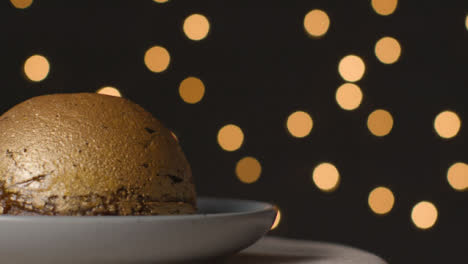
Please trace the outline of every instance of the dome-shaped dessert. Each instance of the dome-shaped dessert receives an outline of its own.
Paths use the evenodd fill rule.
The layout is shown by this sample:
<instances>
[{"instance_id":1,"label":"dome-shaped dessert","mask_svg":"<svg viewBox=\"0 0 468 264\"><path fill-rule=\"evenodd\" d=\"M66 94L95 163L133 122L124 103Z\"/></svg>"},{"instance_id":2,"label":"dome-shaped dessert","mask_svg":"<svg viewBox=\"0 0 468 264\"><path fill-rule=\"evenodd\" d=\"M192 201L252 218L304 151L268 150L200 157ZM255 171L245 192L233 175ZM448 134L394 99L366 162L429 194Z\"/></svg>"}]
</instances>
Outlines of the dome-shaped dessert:
<instances>
[{"instance_id":1,"label":"dome-shaped dessert","mask_svg":"<svg viewBox=\"0 0 468 264\"><path fill-rule=\"evenodd\" d=\"M16 105L0 117L0 213L16 215L145 215L193 213L196 209L196 197L190 167L178 143L168 130L149 113L139 106L123 98L89 93L58 94L35 97Z\"/></svg>"}]
</instances>

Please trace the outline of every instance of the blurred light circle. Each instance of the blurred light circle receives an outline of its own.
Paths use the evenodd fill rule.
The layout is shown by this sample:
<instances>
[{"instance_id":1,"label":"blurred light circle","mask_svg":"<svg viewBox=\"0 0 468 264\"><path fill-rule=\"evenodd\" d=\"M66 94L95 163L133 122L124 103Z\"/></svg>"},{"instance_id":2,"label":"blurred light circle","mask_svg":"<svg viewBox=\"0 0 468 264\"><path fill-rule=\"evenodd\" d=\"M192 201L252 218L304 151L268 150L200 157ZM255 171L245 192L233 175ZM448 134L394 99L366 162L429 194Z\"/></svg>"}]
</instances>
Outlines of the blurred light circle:
<instances>
[{"instance_id":1,"label":"blurred light circle","mask_svg":"<svg viewBox=\"0 0 468 264\"><path fill-rule=\"evenodd\" d=\"M368 202L369 206L374 213L381 215L389 213L392 209L393 208L395 199L393 194L391 190L385 187L378 187L373 190L370 193L368 198Z\"/></svg>"},{"instance_id":2,"label":"blurred light circle","mask_svg":"<svg viewBox=\"0 0 468 264\"><path fill-rule=\"evenodd\" d=\"M461 162L457 162L452 165L448 170L447 175L447 179L451 187L458 191L464 191L468 189L468 165L465 163Z\"/></svg>"},{"instance_id":3,"label":"blurred light circle","mask_svg":"<svg viewBox=\"0 0 468 264\"><path fill-rule=\"evenodd\" d=\"M369 130L373 135L378 136L380 137L385 136L390 133L393 127L393 118L391 114L387 111L382 109L380 109L373 111L369 116L367 121L367 125Z\"/></svg>"},{"instance_id":4,"label":"blurred light circle","mask_svg":"<svg viewBox=\"0 0 468 264\"><path fill-rule=\"evenodd\" d=\"M356 84L352 83L346 83L342 85L337 89L335 97L338 104L342 109L347 110L353 110L357 108L358 108L362 101L363 95L361 89Z\"/></svg>"},{"instance_id":5,"label":"blurred light circle","mask_svg":"<svg viewBox=\"0 0 468 264\"><path fill-rule=\"evenodd\" d=\"M261 165L259 161L253 157L245 157L243 158L237 162L235 171L237 176L241 182L249 184L252 183L256 182L260 177L262 169Z\"/></svg>"},{"instance_id":6,"label":"blurred light circle","mask_svg":"<svg viewBox=\"0 0 468 264\"><path fill-rule=\"evenodd\" d=\"M434 121L434 126L435 130L440 137L448 139L449 138L455 137L458 133L460 129L461 125L461 121L457 114L455 112L449 111L443 111L437 115Z\"/></svg>"},{"instance_id":7,"label":"blurred light circle","mask_svg":"<svg viewBox=\"0 0 468 264\"><path fill-rule=\"evenodd\" d=\"M104 87L97 90L97 93L99 94L110 95L108 96L122 97L122 96L119 90L114 87L108 86L106 87Z\"/></svg>"},{"instance_id":8,"label":"blurred light circle","mask_svg":"<svg viewBox=\"0 0 468 264\"><path fill-rule=\"evenodd\" d=\"M364 62L359 56L353 55L348 55L343 58L340 61L338 66L338 70L343 79L350 82L355 82L360 80L363 76L365 72L365 66Z\"/></svg>"},{"instance_id":9,"label":"blurred light circle","mask_svg":"<svg viewBox=\"0 0 468 264\"><path fill-rule=\"evenodd\" d=\"M183 26L183 30L188 38L192 40L198 41L203 39L208 35L210 28L210 24L208 20L204 15L198 14L192 14L185 19Z\"/></svg>"},{"instance_id":10,"label":"blurred light circle","mask_svg":"<svg viewBox=\"0 0 468 264\"><path fill-rule=\"evenodd\" d=\"M340 180L340 176L338 171L337 169L333 164L329 163L322 163L320 164L314 168L312 176L313 180L313 181L318 188L323 191L328 192L334 191L338 186Z\"/></svg>"},{"instance_id":11,"label":"blurred light circle","mask_svg":"<svg viewBox=\"0 0 468 264\"><path fill-rule=\"evenodd\" d=\"M147 50L145 54L144 59L145 64L150 71L157 73L165 71L168 67L170 62L170 55L168 51L163 47L159 46L154 46Z\"/></svg>"},{"instance_id":12,"label":"blurred light circle","mask_svg":"<svg viewBox=\"0 0 468 264\"><path fill-rule=\"evenodd\" d=\"M287 127L288 130L291 135L298 138L302 138L306 136L311 132L313 125L313 121L310 115L307 113L303 111L297 111L291 114L290 114L288 118L286 123Z\"/></svg>"},{"instance_id":13,"label":"blurred light circle","mask_svg":"<svg viewBox=\"0 0 468 264\"><path fill-rule=\"evenodd\" d=\"M310 36L315 37L320 37L324 35L328 30L330 24L330 20L326 12L323 11L318 9L314 9L307 13L305 17L304 18L304 27L306 31Z\"/></svg>"},{"instance_id":14,"label":"blurred light circle","mask_svg":"<svg viewBox=\"0 0 468 264\"><path fill-rule=\"evenodd\" d=\"M395 12L396 8L398 4L398 0L371 0L371 4L375 12L380 15L385 16L389 15Z\"/></svg>"},{"instance_id":15,"label":"blurred light circle","mask_svg":"<svg viewBox=\"0 0 468 264\"><path fill-rule=\"evenodd\" d=\"M432 227L436 222L438 217L438 213L437 209L433 203L426 201L422 201L415 205L412 210L411 215L412 220L415 226L421 229L427 229Z\"/></svg>"},{"instance_id":16,"label":"blurred light circle","mask_svg":"<svg viewBox=\"0 0 468 264\"><path fill-rule=\"evenodd\" d=\"M273 230L277 228L281 221L281 210L276 206L274 206L274 210L275 209L277 213L274 221L270 229L271 230Z\"/></svg>"},{"instance_id":17,"label":"blurred light circle","mask_svg":"<svg viewBox=\"0 0 468 264\"><path fill-rule=\"evenodd\" d=\"M33 55L26 60L24 66L24 70L26 77L32 81L37 82L44 80L48 75L50 69L50 65L48 61L44 56L40 55Z\"/></svg>"},{"instance_id":18,"label":"blurred light circle","mask_svg":"<svg viewBox=\"0 0 468 264\"><path fill-rule=\"evenodd\" d=\"M24 9L29 7L33 2L33 0L10 0L10 1L14 7L15 7L19 9Z\"/></svg>"},{"instance_id":19,"label":"blurred light circle","mask_svg":"<svg viewBox=\"0 0 468 264\"><path fill-rule=\"evenodd\" d=\"M376 56L379 60L380 61L385 64L392 64L396 62L399 58L401 54L401 47L399 43L395 38L389 37L384 37L379 40L378 41L375 46L375 52Z\"/></svg>"},{"instance_id":20,"label":"blurred light circle","mask_svg":"<svg viewBox=\"0 0 468 264\"><path fill-rule=\"evenodd\" d=\"M234 151L240 148L242 144L244 139L244 135L241 129L237 126L233 124L229 124L224 126L219 130L217 138L219 144L221 148L227 151Z\"/></svg>"},{"instance_id":21,"label":"blurred light circle","mask_svg":"<svg viewBox=\"0 0 468 264\"><path fill-rule=\"evenodd\" d=\"M194 104L199 102L203 98L205 91L205 87L203 83L199 78L193 77L188 77L182 81L179 86L179 94L183 101L190 104Z\"/></svg>"}]
</instances>

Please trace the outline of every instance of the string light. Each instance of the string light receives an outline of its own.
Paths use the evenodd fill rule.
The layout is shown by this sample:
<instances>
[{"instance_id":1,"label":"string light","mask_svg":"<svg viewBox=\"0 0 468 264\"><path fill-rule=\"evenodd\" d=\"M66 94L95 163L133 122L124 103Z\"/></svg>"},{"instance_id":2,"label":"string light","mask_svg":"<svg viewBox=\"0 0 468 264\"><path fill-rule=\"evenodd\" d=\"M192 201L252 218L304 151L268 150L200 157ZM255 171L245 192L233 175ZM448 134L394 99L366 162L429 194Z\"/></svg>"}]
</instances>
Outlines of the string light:
<instances>
[{"instance_id":1,"label":"string light","mask_svg":"<svg viewBox=\"0 0 468 264\"><path fill-rule=\"evenodd\" d=\"M33 55L26 60L24 66L24 70L26 77L30 79L31 81L38 82L44 80L48 75L50 69L50 65L48 61L44 56L40 55Z\"/></svg>"},{"instance_id":2,"label":"string light","mask_svg":"<svg viewBox=\"0 0 468 264\"><path fill-rule=\"evenodd\" d=\"M437 115L434 121L434 126L435 130L439 136L446 139L455 137L458 133L460 129L461 125L461 121L457 114L455 112L449 111L443 111Z\"/></svg>"},{"instance_id":3,"label":"string light","mask_svg":"<svg viewBox=\"0 0 468 264\"><path fill-rule=\"evenodd\" d=\"M185 19L183 26L183 30L188 38L192 40L198 41L203 39L208 35L210 27L210 24L208 20L204 15L198 14L192 14Z\"/></svg>"},{"instance_id":4,"label":"string light","mask_svg":"<svg viewBox=\"0 0 468 264\"><path fill-rule=\"evenodd\" d=\"M305 17L304 18L304 27L306 31L310 36L315 37L320 37L324 35L328 30L330 24L330 20L326 12L323 11L318 9L316 9L307 13Z\"/></svg>"},{"instance_id":5,"label":"string light","mask_svg":"<svg viewBox=\"0 0 468 264\"><path fill-rule=\"evenodd\" d=\"M350 82L355 82L360 80L363 76L365 72L365 66L364 62L359 56L355 55L348 55L341 59L338 66L338 70L343 79Z\"/></svg>"},{"instance_id":6,"label":"string light","mask_svg":"<svg viewBox=\"0 0 468 264\"><path fill-rule=\"evenodd\" d=\"M468 31L468 14L465 19L465 26Z\"/></svg>"},{"instance_id":7,"label":"string light","mask_svg":"<svg viewBox=\"0 0 468 264\"><path fill-rule=\"evenodd\" d=\"M398 2L398 0L372 0L371 3L372 6L375 12L380 15L385 16L392 14L395 12Z\"/></svg>"},{"instance_id":8,"label":"string light","mask_svg":"<svg viewBox=\"0 0 468 264\"><path fill-rule=\"evenodd\" d=\"M237 126L233 124L229 124L224 126L219 130L217 138L219 144L221 148L227 151L234 151L240 148L242 144L244 139L244 135L241 129Z\"/></svg>"},{"instance_id":9,"label":"string light","mask_svg":"<svg viewBox=\"0 0 468 264\"><path fill-rule=\"evenodd\" d=\"M286 123L287 127L288 130L291 135L298 138L302 138L306 136L311 132L313 125L313 121L309 114L303 111L297 111L291 114L290 114L288 118Z\"/></svg>"},{"instance_id":10,"label":"string light","mask_svg":"<svg viewBox=\"0 0 468 264\"><path fill-rule=\"evenodd\" d=\"M413 222L415 226L421 229L427 229L432 227L436 222L438 217L438 213L437 209L433 203L426 201L422 201L415 205L412 210L411 217Z\"/></svg>"},{"instance_id":11,"label":"string light","mask_svg":"<svg viewBox=\"0 0 468 264\"><path fill-rule=\"evenodd\" d=\"M235 171L237 176L241 182L249 184L252 183L256 182L259 178L261 174L262 169L260 164L258 160L252 157L245 157L240 160L237 163Z\"/></svg>"},{"instance_id":12,"label":"string light","mask_svg":"<svg viewBox=\"0 0 468 264\"><path fill-rule=\"evenodd\" d=\"M165 71L168 67L170 62L170 55L168 51L163 47L159 46L154 46L149 49L146 52L144 57L144 61L147 68L153 72L157 73Z\"/></svg>"},{"instance_id":13,"label":"string light","mask_svg":"<svg viewBox=\"0 0 468 264\"><path fill-rule=\"evenodd\" d=\"M337 169L333 164L329 163L322 163L315 167L315 168L312 175L313 181L318 188L323 191L328 192L334 191L338 186L340 178L340 177L339 173Z\"/></svg>"},{"instance_id":14,"label":"string light","mask_svg":"<svg viewBox=\"0 0 468 264\"><path fill-rule=\"evenodd\" d=\"M205 91L205 87L203 83L199 78L193 77L188 77L181 82L179 86L179 94L183 101L187 103L194 104L199 102L203 98Z\"/></svg>"},{"instance_id":15,"label":"string light","mask_svg":"<svg viewBox=\"0 0 468 264\"><path fill-rule=\"evenodd\" d=\"M378 41L375 46L375 52L376 56L379 60L380 61L385 64L392 64L396 62L399 58L401 54L401 47L399 43L395 38L389 37L384 37L379 40Z\"/></svg>"},{"instance_id":16,"label":"string light","mask_svg":"<svg viewBox=\"0 0 468 264\"><path fill-rule=\"evenodd\" d=\"M371 191L368 198L368 202L369 206L374 213L381 215L389 213L393 207L395 199L393 194L391 190L385 187L377 187Z\"/></svg>"},{"instance_id":17,"label":"string light","mask_svg":"<svg viewBox=\"0 0 468 264\"><path fill-rule=\"evenodd\" d=\"M24 9L30 7L33 2L33 0L10 0L10 1L14 7L18 8L19 9Z\"/></svg>"},{"instance_id":18,"label":"string light","mask_svg":"<svg viewBox=\"0 0 468 264\"><path fill-rule=\"evenodd\" d=\"M342 109L347 110L352 110L356 109L360 105L362 101L363 95L360 88L356 84L352 83L345 83L338 88L336 92L336 100L338 104Z\"/></svg>"},{"instance_id":19,"label":"string light","mask_svg":"<svg viewBox=\"0 0 468 264\"><path fill-rule=\"evenodd\" d=\"M274 210L275 209L277 213L274 221L270 229L271 230L273 230L277 228L281 221L281 210L276 206L274 206Z\"/></svg>"},{"instance_id":20,"label":"string light","mask_svg":"<svg viewBox=\"0 0 468 264\"><path fill-rule=\"evenodd\" d=\"M96 91L98 94L102 94L112 96L118 97L122 97L122 96L119 90L114 87L108 86L106 87L101 88Z\"/></svg>"},{"instance_id":21,"label":"string light","mask_svg":"<svg viewBox=\"0 0 468 264\"><path fill-rule=\"evenodd\" d=\"M387 111L382 109L380 109L373 111L369 116L367 121L367 125L369 130L373 135L381 137L384 136L388 135L391 131L393 126L393 118L391 114Z\"/></svg>"},{"instance_id":22,"label":"string light","mask_svg":"<svg viewBox=\"0 0 468 264\"><path fill-rule=\"evenodd\" d=\"M451 166L450 167L447 172L447 179L451 187L458 191L463 191L467 189L468 189L468 166L466 163L460 162L456 162L458 163L455 163Z\"/></svg>"}]
</instances>

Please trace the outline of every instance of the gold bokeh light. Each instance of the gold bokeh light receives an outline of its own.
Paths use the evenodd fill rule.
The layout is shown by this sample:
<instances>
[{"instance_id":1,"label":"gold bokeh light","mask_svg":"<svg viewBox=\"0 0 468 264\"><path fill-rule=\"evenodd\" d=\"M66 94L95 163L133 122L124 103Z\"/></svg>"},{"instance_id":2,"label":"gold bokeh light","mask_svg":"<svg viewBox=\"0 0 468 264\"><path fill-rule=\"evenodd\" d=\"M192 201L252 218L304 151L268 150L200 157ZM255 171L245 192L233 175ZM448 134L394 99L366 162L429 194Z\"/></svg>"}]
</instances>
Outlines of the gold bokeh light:
<instances>
[{"instance_id":1,"label":"gold bokeh light","mask_svg":"<svg viewBox=\"0 0 468 264\"><path fill-rule=\"evenodd\" d=\"M369 116L367 121L367 125L369 130L373 135L381 137L384 136L388 135L391 131L393 127L393 118L391 114L387 111L382 109L380 109L373 111Z\"/></svg>"},{"instance_id":2,"label":"gold bokeh light","mask_svg":"<svg viewBox=\"0 0 468 264\"><path fill-rule=\"evenodd\" d=\"M448 139L449 138L455 137L458 133L460 129L461 125L461 121L457 114L455 112L449 111L443 111L437 115L434 121L434 126L435 130L440 137Z\"/></svg>"},{"instance_id":3,"label":"gold bokeh light","mask_svg":"<svg viewBox=\"0 0 468 264\"><path fill-rule=\"evenodd\" d=\"M411 218L415 226L421 229L427 229L432 227L436 222L438 218L438 213L437 209L433 203L426 201L421 201L413 207L411 214Z\"/></svg>"},{"instance_id":4,"label":"gold bokeh light","mask_svg":"<svg viewBox=\"0 0 468 264\"><path fill-rule=\"evenodd\" d=\"M347 81L351 82L355 82L360 80L363 76L365 72L365 66L364 62L359 56L351 54L352 55L348 55L341 59L338 66L338 70L342 78Z\"/></svg>"},{"instance_id":5,"label":"gold bokeh light","mask_svg":"<svg viewBox=\"0 0 468 264\"><path fill-rule=\"evenodd\" d=\"M24 9L30 7L33 2L33 0L10 0L10 1L14 7L18 8L19 9Z\"/></svg>"},{"instance_id":6,"label":"gold bokeh light","mask_svg":"<svg viewBox=\"0 0 468 264\"><path fill-rule=\"evenodd\" d=\"M154 2L161 3L165 3L169 1L170 0L153 0Z\"/></svg>"},{"instance_id":7,"label":"gold bokeh light","mask_svg":"<svg viewBox=\"0 0 468 264\"><path fill-rule=\"evenodd\" d=\"M224 126L219 130L217 137L218 142L221 148L227 151L234 151L240 148L242 144L244 139L244 135L241 129L237 126L233 124L229 124Z\"/></svg>"},{"instance_id":8,"label":"gold bokeh light","mask_svg":"<svg viewBox=\"0 0 468 264\"><path fill-rule=\"evenodd\" d=\"M302 138L306 136L311 132L313 125L313 121L310 115L307 113L303 111L297 111L291 114L290 114L288 118L286 123L287 127L288 130L291 135L298 138Z\"/></svg>"},{"instance_id":9,"label":"gold bokeh light","mask_svg":"<svg viewBox=\"0 0 468 264\"><path fill-rule=\"evenodd\" d=\"M276 212L276 216L274 221L270 229L271 230L273 230L277 228L281 221L281 210L276 206L274 206L274 208Z\"/></svg>"},{"instance_id":10,"label":"gold bokeh light","mask_svg":"<svg viewBox=\"0 0 468 264\"><path fill-rule=\"evenodd\" d=\"M468 31L468 14L465 19L465 26Z\"/></svg>"},{"instance_id":11,"label":"gold bokeh light","mask_svg":"<svg viewBox=\"0 0 468 264\"><path fill-rule=\"evenodd\" d=\"M152 47L146 51L144 58L144 62L148 69L152 71L153 72L157 73L165 71L168 67L170 62L170 55L168 51L164 47L160 46L154 46Z\"/></svg>"},{"instance_id":12,"label":"gold bokeh light","mask_svg":"<svg viewBox=\"0 0 468 264\"><path fill-rule=\"evenodd\" d=\"M192 40L198 41L203 39L208 35L210 28L210 24L208 20L204 15L198 14L192 14L186 18L183 24L183 30L188 38Z\"/></svg>"},{"instance_id":13,"label":"gold bokeh light","mask_svg":"<svg viewBox=\"0 0 468 264\"><path fill-rule=\"evenodd\" d=\"M256 182L260 177L262 169L261 165L259 161L253 157L245 157L243 158L237 162L235 170L237 176L241 182L249 184L252 183Z\"/></svg>"},{"instance_id":14,"label":"gold bokeh light","mask_svg":"<svg viewBox=\"0 0 468 264\"><path fill-rule=\"evenodd\" d=\"M338 171L337 169L333 164L325 162L326 163L322 163L315 167L313 171L312 176L313 181L318 188L323 191L328 192L334 191L338 186L340 180L340 176Z\"/></svg>"},{"instance_id":15,"label":"gold bokeh light","mask_svg":"<svg viewBox=\"0 0 468 264\"><path fill-rule=\"evenodd\" d=\"M375 46L375 54L376 56L379 60L380 61L385 64L392 64L396 62L399 58L401 54L401 46L399 42L394 38L390 37L384 37L377 41L377 42Z\"/></svg>"},{"instance_id":16,"label":"gold bokeh light","mask_svg":"<svg viewBox=\"0 0 468 264\"><path fill-rule=\"evenodd\" d=\"M362 101L363 95L361 89L356 84L352 83L345 83L338 88L336 92L335 98L338 104L342 109L347 110L353 110L357 108L358 108Z\"/></svg>"},{"instance_id":17,"label":"gold bokeh light","mask_svg":"<svg viewBox=\"0 0 468 264\"><path fill-rule=\"evenodd\" d=\"M110 95L108 96L122 97L122 96L120 92L117 88L111 86L107 86L102 88L101 88L96 91L99 94Z\"/></svg>"},{"instance_id":18,"label":"gold bokeh light","mask_svg":"<svg viewBox=\"0 0 468 264\"><path fill-rule=\"evenodd\" d=\"M377 187L370 192L368 199L368 204L372 211L377 214L381 215L389 213L392 209L394 205L395 200L394 195L391 190L385 187Z\"/></svg>"},{"instance_id":19,"label":"gold bokeh light","mask_svg":"<svg viewBox=\"0 0 468 264\"><path fill-rule=\"evenodd\" d=\"M456 162L458 163L455 163L451 166L450 167L447 172L447 179L451 187L458 191L464 191L468 189L468 166L466 163L460 162Z\"/></svg>"},{"instance_id":20,"label":"gold bokeh light","mask_svg":"<svg viewBox=\"0 0 468 264\"><path fill-rule=\"evenodd\" d=\"M371 0L371 4L375 12L380 15L385 16L389 15L395 12L396 9L398 4L398 0Z\"/></svg>"},{"instance_id":21,"label":"gold bokeh light","mask_svg":"<svg viewBox=\"0 0 468 264\"><path fill-rule=\"evenodd\" d=\"M326 12L323 11L318 9L314 9L307 13L305 17L304 18L304 27L306 31L310 36L315 37L320 37L324 35L328 30L330 24L330 20L329 17Z\"/></svg>"},{"instance_id":22,"label":"gold bokeh light","mask_svg":"<svg viewBox=\"0 0 468 264\"><path fill-rule=\"evenodd\" d=\"M182 81L179 86L179 94L183 101L190 104L194 104L199 102L203 98L205 91L205 87L203 83L199 78L193 77L188 77Z\"/></svg>"},{"instance_id":23,"label":"gold bokeh light","mask_svg":"<svg viewBox=\"0 0 468 264\"><path fill-rule=\"evenodd\" d=\"M37 82L44 80L48 75L50 69L50 65L48 61L44 56L40 55L33 55L26 60L24 66L24 70L26 77L32 81Z\"/></svg>"}]
</instances>

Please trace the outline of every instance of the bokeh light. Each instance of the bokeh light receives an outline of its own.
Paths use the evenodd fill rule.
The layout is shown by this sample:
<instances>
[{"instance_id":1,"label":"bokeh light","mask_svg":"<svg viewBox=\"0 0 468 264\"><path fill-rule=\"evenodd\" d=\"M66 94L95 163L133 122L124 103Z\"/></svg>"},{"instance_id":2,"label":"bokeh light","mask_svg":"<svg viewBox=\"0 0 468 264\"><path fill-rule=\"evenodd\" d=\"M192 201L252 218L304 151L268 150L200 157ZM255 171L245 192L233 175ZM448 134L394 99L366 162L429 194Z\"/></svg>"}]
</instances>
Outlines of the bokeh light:
<instances>
[{"instance_id":1,"label":"bokeh light","mask_svg":"<svg viewBox=\"0 0 468 264\"><path fill-rule=\"evenodd\" d=\"M318 188L323 191L327 192L334 191L338 186L340 180L340 176L339 173L337 169L333 164L325 162L326 163L322 163L315 167L313 171L312 176L313 181Z\"/></svg>"},{"instance_id":2,"label":"bokeh light","mask_svg":"<svg viewBox=\"0 0 468 264\"><path fill-rule=\"evenodd\" d=\"M274 210L275 209L277 214L276 215L275 219L270 229L271 230L276 229L280 223L281 221L281 210L276 206L274 206Z\"/></svg>"},{"instance_id":3,"label":"bokeh light","mask_svg":"<svg viewBox=\"0 0 468 264\"><path fill-rule=\"evenodd\" d=\"M154 2L161 3L165 3L169 1L170 0L153 0Z\"/></svg>"},{"instance_id":4,"label":"bokeh light","mask_svg":"<svg viewBox=\"0 0 468 264\"><path fill-rule=\"evenodd\" d=\"M31 81L38 82L44 80L47 76L49 72L50 68L49 62L48 61L44 56L40 55L33 55L26 60L24 66L24 70L25 74Z\"/></svg>"},{"instance_id":5,"label":"bokeh light","mask_svg":"<svg viewBox=\"0 0 468 264\"><path fill-rule=\"evenodd\" d=\"M421 229L427 229L432 227L436 222L438 217L438 213L437 209L433 203L426 201L421 201L413 207L411 214L411 218L415 226Z\"/></svg>"},{"instance_id":6,"label":"bokeh light","mask_svg":"<svg viewBox=\"0 0 468 264\"><path fill-rule=\"evenodd\" d=\"M304 18L304 27L306 31L310 36L315 37L319 37L324 35L328 30L330 24L330 20L326 12L323 11L318 9L316 9L307 13L305 17Z\"/></svg>"},{"instance_id":7,"label":"bokeh light","mask_svg":"<svg viewBox=\"0 0 468 264\"><path fill-rule=\"evenodd\" d=\"M297 111L291 114L290 114L286 122L287 128L290 134L295 137L302 138L306 136L311 132L313 125L313 121L311 117L308 113L301 111Z\"/></svg>"},{"instance_id":8,"label":"bokeh light","mask_svg":"<svg viewBox=\"0 0 468 264\"><path fill-rule=\"evenodd\" d=\"M179 94L183 101L187 103L193 104L197 103L203 98L205 91L205 87L203 83L199 78L193 77L188 77L181 82L179 86Z\"/></svg>"},{"instance_id":9,"label":"bokeh light","mask_svg":"<svg viewBox=\"0 0 468 264\"><path fill-rule=\"evenodd\" d=\"M102 94L107 95L118 97L122 97L122 96L119 90L114 87L108 86L106 87L101 88L96 91L98 94Z\"/></svg>"},{"instance_id":10,"label":"bokeh light","mask_svg":"<svg viewBox=\"0 0 468 264\"><path fill-rule=\"evenodd\" d=\"M170 131L173 138L178 142L179 140L177 135L172 131Z\"/></svg>"},{"instance_id":11,"label":"bokeh light","mask_svg":"<svg viewBox=\"0 0 468 264\"><path fill-rule=\"evenodd\" d=\"M461 162L457 162L452 165L448 170L447 175L447 179L451 187L458 191L464 191L468 189L468 165L465 163Z\"/></svg>"},{"instance_id":12,"label":"bokeh light","mask_svg":"<svg viewBox=\"0 0 468 264\"><path fill-rule=\"evenodd\" d=\"M154 46L147 50L145 54L144 59L145 64L148 68L150 70L157 73L165 71L168 67L170 62L170 55L168 51L164 47L158 46Z\"/></svg>"},{"instance_id":13,"label":"bokeh light","mask_svg":"<svg viewBox=\"0 0 468 264\"><path fill-rule=\"evenodd\" d=\"M392 64L396 62L399 58L401 54L401 48L400 44L395 38L389 37L384 37L377 41L377 42L375 46L375 54L376 56L379 60L380 61L385 64Z\"/></svg>"},{"instance_id":14,"label":"bokeh light","mask_svg":"<svg viewBox=\"0 0 468 264\"><path fill-rule=\"evenodd\" d=\"M253 157L245 157L243 158L237 162L235 170L237 176L241 182L249 184L252 183L256 182L259 178L262 170L261 165L259 161Z\"/></svg>"},{"instance_id":15,"label":"bokeh light","mask_svg":"<svg viewBox=\"0 0 468 264\"><path fill-rule=\"evenodd\" d=\"M361 104L363 96L361 89L356 84L352 83L346 83L342 85L337 89L335 98L339 106L345 110L353 110L357 108Z\"/></svg>"},{"instance_id":16,"label":"bokeh light","mask_svg":"<svg viewBox=\"0 0 468 264\"><path fill-rule=\"evenodd\" d=\"M183 30L188 38L192 40L198 41L203 39L208 35L210 28L210 24L208 20L204 15L198 14L192 14L185 19L183 26Z\"/></svg>"},{"instance_id":17,"label":"bokeh light","mask_svg":"<svg viewBox=\"0 0 468 264\"><path fill-rule=\"evenodd\" d=\"M374 213L381 215L386 214L390 212L394 205L395 200L394 195L391 190L385 187L377 187L371 191L368 198L368 202L369 206Z\"/></svg>"},{"instance_id":18,"label":"bokeh light","mask_svg":"<svg viewBox=\"0 0 468 264\"><path fill-rule=\"evenodd\" d=\"M451 111L443 111L437 115L434 121L434 126L435 130L440 137L445 138L450 138L455 137L458 133L460 129L461 125L461 121L457 114Z\"/></svg>"},{"instance_id":19,"label":"bokeh light","mask_svg":"<svg viewBox=\"0 0 468 264\"><path fill-rule=\"evenodd\" d=\"M468 31L468 14L465 19L465 26Z\"/></svg>"},{"instance_id":20,"label":"bokeh light","mask_svg":"<svg viewBox=\"0 0 468 264\"><path fill-rule=\"evenodd\" d=\"M351 82L355 82L360 80L363 76L365 72L365 66L364 61L358 56L354 55L350 54L352 55L348 55L341 59L338 66L338 70L342 78L347 81Z\"/></svg>"},{"instance_id":21,"label":"bokeh light","mask_svg":"<svg viewBox=\"0 0 468 264\"><path fill-rule=\"evenodd\" d=\"M380 15L386 16L391 14L394 13L395 10L398 4L398 0L372 0L371 3L372 6L375 12Z\"/></svg>"},{"instance_id":22,"label":"bokeh light","mask_svg":"<svg viewBox=\"0 0 468 264\"><path fill-rule=\"evenodd\" d=\"M384 136L388 135L391 131L393 126L393 118L391 114L387 111L382 109L380 109L373 111L369 116L367 121L367 125L369 130L373 135L381 137Z\"/></svg>"},{"instance_id":23,"label":"bokeh light","mask_svg":"<svg viewBox=\"0 0 468 264\"><path fill-rule=\"evenodd\" d=\"M219 130L217 137L218 142L221 148L227 151L234 151L240 148L242 144L244 139L244 135L241 129L237 126L233 124L229 124L224 126Z\"/></svg>"},{"instance_id":24,"label":"bokeh light","mask_svg":"<svg viewBox=\"0 0 468 264\"><path fill-rule=\"evenodd\" d=\"M33 2L33 0L10 0L10 1L14 7L15 7L19 9L24 9L29 7Z\"/></svg>"}]
</instances>

